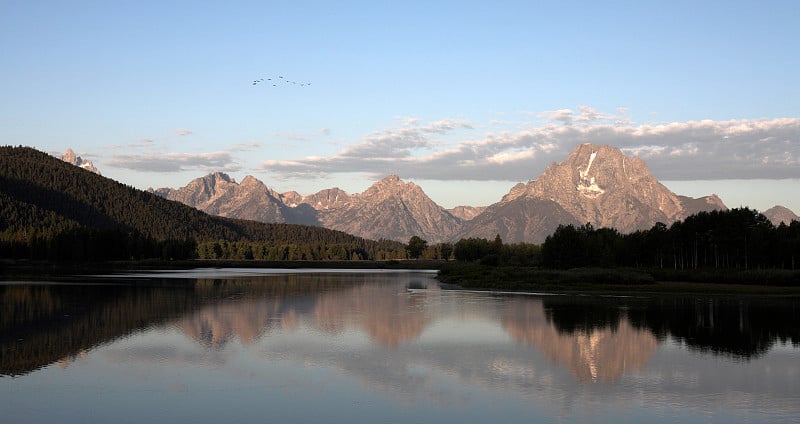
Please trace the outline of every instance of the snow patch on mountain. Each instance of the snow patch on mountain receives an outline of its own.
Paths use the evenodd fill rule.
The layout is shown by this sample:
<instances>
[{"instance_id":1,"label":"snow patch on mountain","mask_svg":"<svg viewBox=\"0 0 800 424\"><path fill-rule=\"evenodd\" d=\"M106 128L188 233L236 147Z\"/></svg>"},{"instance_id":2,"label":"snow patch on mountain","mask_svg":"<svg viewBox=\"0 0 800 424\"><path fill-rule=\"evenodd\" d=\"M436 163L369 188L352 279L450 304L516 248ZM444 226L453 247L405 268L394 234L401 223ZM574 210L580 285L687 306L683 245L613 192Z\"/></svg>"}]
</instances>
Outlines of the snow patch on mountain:
<instances>
[{"instance_id":1,"label":"snow patch on mountain","mask_svg":"<svg viewBox=\"0 0 800 424\"><path fill-rule=\"evenodd\" d=\"M585 197L593 199L598 197L606 192L597 185L595 177L589 175L593 163L597 155L597 151L592 151L591 155L590 155L588 164L585 170L580 170L579 168L580 181L576 189Z\"/></svg>"}]
</instances>

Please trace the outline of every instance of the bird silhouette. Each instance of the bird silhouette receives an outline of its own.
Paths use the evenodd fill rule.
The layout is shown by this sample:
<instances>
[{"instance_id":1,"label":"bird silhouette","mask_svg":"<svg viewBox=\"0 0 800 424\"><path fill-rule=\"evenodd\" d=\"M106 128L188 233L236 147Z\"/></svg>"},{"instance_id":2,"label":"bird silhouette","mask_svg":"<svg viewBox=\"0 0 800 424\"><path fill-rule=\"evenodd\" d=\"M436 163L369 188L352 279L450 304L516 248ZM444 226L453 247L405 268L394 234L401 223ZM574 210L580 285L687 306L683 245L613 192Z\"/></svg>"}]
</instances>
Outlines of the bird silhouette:
<instances>
[{"instance_id":1,"label":"bird silhouette","mask_svg":"<svg viewBox=\"0 0 800 424\"><path fill-rule=\"evenodd\" d=\"M285 84L299 85L302 87L311 86L311 82L301 82L290 80L282 76L278 76L275 80L276 83L271 84L273 87L277 87L277 81L282 80ZM264 82L265 78L260 78L252 81L252 86L258 85L263 82ZM273 81L273 77L268 77L265 81Z\"/></svg>"}]
</instances>

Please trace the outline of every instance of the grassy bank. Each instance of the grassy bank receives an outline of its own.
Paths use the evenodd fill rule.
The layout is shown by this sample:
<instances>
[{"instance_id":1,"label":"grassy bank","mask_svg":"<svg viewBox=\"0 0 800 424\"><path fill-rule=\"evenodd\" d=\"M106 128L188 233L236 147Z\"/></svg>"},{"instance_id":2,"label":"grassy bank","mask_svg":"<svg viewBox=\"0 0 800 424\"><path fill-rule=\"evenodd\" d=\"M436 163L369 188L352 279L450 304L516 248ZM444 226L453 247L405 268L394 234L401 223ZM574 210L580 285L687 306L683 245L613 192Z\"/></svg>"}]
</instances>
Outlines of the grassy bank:
<instances>
[{"instance_id":1,"label":"grassy bank","mask_svg":"<svg viewBox=\"0 0 800 424\"><path fill-rule=\"evenodd\" d=\"M452 263L441 266L438 280L447 287L481 290L536 291L555 292L672 293L760 294L800 295L800 271L772 270L731 271L663 270L618 268L584 268L565 270L555 270L530 267L494 267L477 264Z\"/></svg>"}]
</instances>

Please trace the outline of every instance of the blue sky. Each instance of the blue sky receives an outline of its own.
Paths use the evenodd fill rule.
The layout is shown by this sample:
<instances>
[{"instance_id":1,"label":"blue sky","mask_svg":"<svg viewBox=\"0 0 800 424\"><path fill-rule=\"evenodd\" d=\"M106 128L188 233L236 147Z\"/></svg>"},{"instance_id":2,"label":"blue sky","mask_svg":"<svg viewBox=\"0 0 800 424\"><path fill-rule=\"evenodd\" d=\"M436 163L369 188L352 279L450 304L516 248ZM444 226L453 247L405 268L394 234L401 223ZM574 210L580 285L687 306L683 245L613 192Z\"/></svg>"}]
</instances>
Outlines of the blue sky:
<instances>
[{"instance_id":1,"label":"blue sky","mask_svg":"<svg viewBox=\"0 0 800 424\"><path fill-rule=\"evenodd\" d=\"M419 184L442 206L490 204L500 199L515 183L536 178L550 162L563 160L580 143L610 144L644 158L654 175L680 194L697 196L717 192L729 206L748 205L762 210L781 203L800 213L800 24L800 6L794 1L610 2L300 2L7 1L0 4L0 144L29 145L55 154L69 147L96 165L104 175L140 188L182 185L213 170L226 172L240 180L250 173L278 191L296 190L306 195L335 185L351 193L364 191L374 180L391 173Z\"/></svg>"}]
</instances>

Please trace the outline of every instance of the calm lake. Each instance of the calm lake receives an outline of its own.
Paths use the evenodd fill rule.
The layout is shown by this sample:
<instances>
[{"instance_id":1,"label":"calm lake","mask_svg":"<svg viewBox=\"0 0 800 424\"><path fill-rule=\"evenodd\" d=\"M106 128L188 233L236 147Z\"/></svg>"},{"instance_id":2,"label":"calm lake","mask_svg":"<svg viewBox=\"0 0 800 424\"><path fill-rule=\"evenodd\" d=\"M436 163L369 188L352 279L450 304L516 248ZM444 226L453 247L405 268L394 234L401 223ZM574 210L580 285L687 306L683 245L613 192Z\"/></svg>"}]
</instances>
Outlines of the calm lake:
<instances>
[{"instance_id":1,"label":"calm lake","mask_svg":"<svg viewBox=\"0 0 800 424\"><path fill-rule=\"evenodd\" d=\"M191 423L216 422L327 423L696 422L800 422L800 300L776 298L645 296L628 297L510 294L440 290L432 272L305 270L202 269L84 277L70 283L34 282L0 282L0 423L148 422Z\"/></svg>"}]
</instances>

